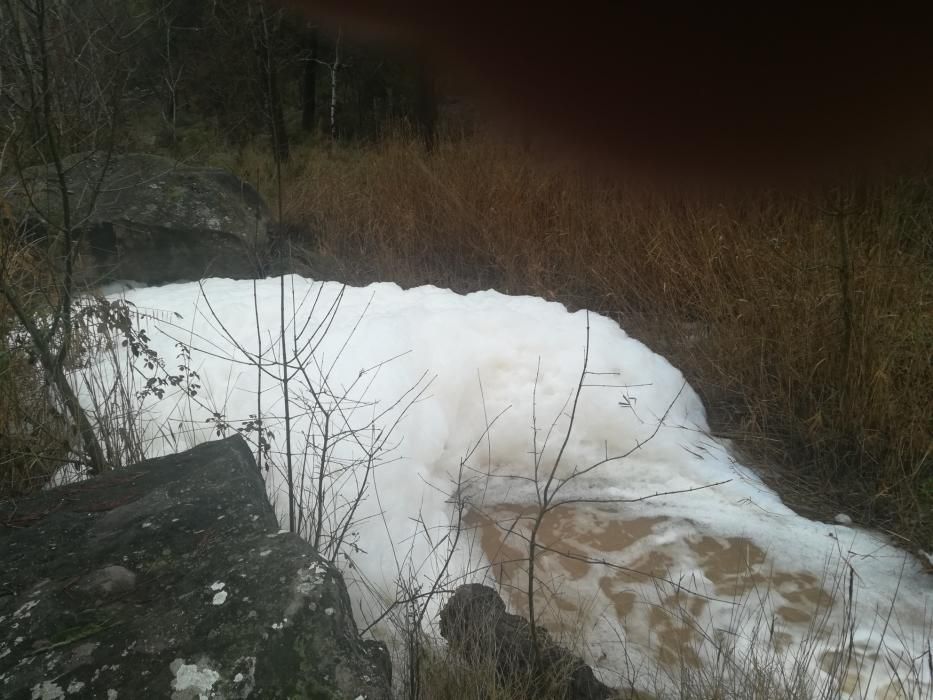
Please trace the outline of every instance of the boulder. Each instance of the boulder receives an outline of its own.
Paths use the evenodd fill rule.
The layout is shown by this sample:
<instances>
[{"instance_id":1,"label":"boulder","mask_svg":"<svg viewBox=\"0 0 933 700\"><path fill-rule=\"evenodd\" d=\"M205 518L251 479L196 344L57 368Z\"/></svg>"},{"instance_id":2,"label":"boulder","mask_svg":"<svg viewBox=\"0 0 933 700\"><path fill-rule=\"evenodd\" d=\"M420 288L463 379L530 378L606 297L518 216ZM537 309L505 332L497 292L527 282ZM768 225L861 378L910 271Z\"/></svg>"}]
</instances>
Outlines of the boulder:
<instances>
[{"instance_id":1,"label":"boulder","mask_svg":"<svg viewBox=\"0 0 933 700\"><path fill-rule=\"evenodd\" d=\"M544 628L537 627L538 654L535 656L530 623L520 616L507 613L504 603L495 590L482 584L465 584L457 588L440 613L440 630L453 652L471 666L494 668L500 684L514 692L518 689L528 698L571 700L602 700L616 696L615 691L597 680L591 668L565 649L554 643Z\"/></svg>"},{"instance_id":2,"label":"boulder","mask_svg":"<svg viewBox=\"0 0 933 700\"><path fill-rule=\"evenodd\" d=\"M338 698L375 700L390 697L391 666L383 644L361 640L353 620L349 600L341 575L295 535L281 532L248 445L238 436L16 501L0 504L0 698Z\"/></svg>"},{"instance_id":3,"label":"boulder","mask_svg":"<svg viewBox=\"0 0 933 700\"><path fill-rule=\"evenodd\" d=\"M258 253L266 247L270 222L269 209L255 189L231 173L219 169L188 166L160 156L141 154L114 155L109 158L100 153L83 153L64 160L72 225L83 237L80 282L92 284L105 280L126 279L150 284L199 279L208 276L245 278L256 277ZM23 232L32 239L53 238L64 220L61 190L53 167L39 166L26 169L21 176L0 181L0 200Z\"/></svg>"}]
</instances>

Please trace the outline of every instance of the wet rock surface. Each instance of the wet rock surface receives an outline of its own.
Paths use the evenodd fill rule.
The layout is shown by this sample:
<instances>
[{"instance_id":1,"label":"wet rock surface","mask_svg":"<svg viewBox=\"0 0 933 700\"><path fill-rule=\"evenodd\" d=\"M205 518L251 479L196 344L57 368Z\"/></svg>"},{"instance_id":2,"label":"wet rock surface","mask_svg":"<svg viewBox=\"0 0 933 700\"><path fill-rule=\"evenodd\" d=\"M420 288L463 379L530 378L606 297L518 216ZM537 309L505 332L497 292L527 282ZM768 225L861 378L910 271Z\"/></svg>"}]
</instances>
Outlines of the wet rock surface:
<instances>
[{"instance_id":1,"label":"wet rock surface","mask_svg":"<svg viewBox=\"0 0 933 700\"><path fill-rule=\"evenodd\" d=\"M615 691L597 680L591 668L551 640L546 630L537 628L539 654L535 655L530 623L520 616L508 613L502 600L496 590L481 584L467 584L459 587L441 610L440 631L453 650L469 664L484 667L494 665L499 680L504 686L523 688L528 698L575 700L602 700L616 696Z\"/></svg>"},{"instance_id":2,"label":"wet rock surface","mask_svg":"<svg viewBox=\"0 0 933 700\"><path fill-rule=\"evenodd\" d=\"M388 655L382 644L360 640L353 619L342 577L297 536L281 532L265 494L265 487L245 441L234 437L14 502L0 504L0 697L11 698L322 698L389 698L391 668Z\"/></svg>"},{"instance_id":3,"label":"wet rock surface","mask_svg":"<svg viewBox=\"0 0 933 700\"><path fill-rule=\"evenodd\" d=\"M91 284L114 279L126 279L151 284L215 277L250 278L257 275L257 255L267 243L270 218L268 207L255 189L231 173L220 169L187 165L156 155L83 153L64 160L72 228L82 237L82 257L77 271L80 283ZM53 245L64 220L61 188L53 167L38 166L26 169L18 176L0 180L0 201L5 201L18 227L28 240L46 240Z\"/></svg>"}]
</instances>

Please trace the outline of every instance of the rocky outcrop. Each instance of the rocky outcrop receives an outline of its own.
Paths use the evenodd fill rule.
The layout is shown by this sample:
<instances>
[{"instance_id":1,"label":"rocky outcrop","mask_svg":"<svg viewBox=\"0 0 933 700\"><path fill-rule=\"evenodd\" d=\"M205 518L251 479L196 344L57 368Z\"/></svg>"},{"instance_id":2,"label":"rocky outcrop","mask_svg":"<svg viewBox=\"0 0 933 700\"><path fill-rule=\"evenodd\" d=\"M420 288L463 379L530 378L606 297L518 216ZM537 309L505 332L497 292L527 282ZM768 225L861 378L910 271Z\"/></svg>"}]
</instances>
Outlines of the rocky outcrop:
<instances>
[{"instance_id":1,"label":"rocky outcrop","mask_svg":"<svg viewBox=\"0 0 933 700\"><path fill-rule=\"evenodd\" d=\"M279 531L277 520L267 501L263 481L244 440L234 437L0 506L0 698L341 698L389 698L391 667L384 645L359 639L342 577L297 536Z\"/></svg>"},{"instance_id":2,"label":"rocky outcrop","mask_svg":"<svg viewBox=\"0 0 933 700\"><path fill-rule=\"evenodd\" d=\"M507 613L503 601L495 590L482 584L467 584L459 587L441 610L440 631L454 652L471 666L494 667L500 683L514 692L516 688L528 698L575 700L602 700L615 696L615 691L598 681L590 667L551 640L546 630L537 627L538 652L535 656L529 622L520 616Z\"/></svg>"},{"instance_id":3,"label":"rocky outcrop","mask_svg":"<svg viewBox=\"0 0 933 700\"><path fill-rule=\"evenodd\" d=\"M87 153L67 158L65 165L72 226L83 234L81 281L92 284L102 280L125 279L148 283L194 280L208 276L244 278L256 277L257 255L266 245L270 220L269 210L257 191L229 172L218 169L183 165L163 157L141 154L114 155L108 158L98 153ZM33 239L55 238L54 234L63 223L63 201L55 171L52 167L39 166L26 169L21 176L0 181L0 199L24 234Z\"/></svg>"}]
</instances>

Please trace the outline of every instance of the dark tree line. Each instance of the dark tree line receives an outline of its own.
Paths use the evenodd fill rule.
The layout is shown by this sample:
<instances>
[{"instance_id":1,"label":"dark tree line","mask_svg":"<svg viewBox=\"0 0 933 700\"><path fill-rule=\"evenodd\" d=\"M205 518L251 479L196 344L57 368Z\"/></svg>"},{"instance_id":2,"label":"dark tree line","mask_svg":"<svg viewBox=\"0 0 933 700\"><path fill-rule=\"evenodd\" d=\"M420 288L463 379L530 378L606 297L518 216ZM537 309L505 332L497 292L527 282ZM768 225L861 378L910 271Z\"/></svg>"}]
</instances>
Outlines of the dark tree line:
<instances>
[{"instance_id":1,"label":"dark tree line","mask_svg":"<svg viewBox=\"0 0 933 700\"><path fill-rule=\"evenodd\" d=\"M228 0L222 4L206 0L136 0L137 10L142 6L153 16L138 47L140 71L134 78L138 97L157 102L164 126L163 139L173 143L180 128L205 119L216 126L234 142L262 134L267 136L281 158L288 158L290 140L302 133L319 133L338 140L378 139L388 123L405 123L421 134L428 148L432 147L437 119L436 91L429 67L415 55L392 55L383 50L355 43L338 28L320 27L263 0Z\"/></svg>"},{"instance_id":2,"label":"dark tree line","mask_svg":"<svg viewBox=\"0 0 933 700\"><path fill-rule=\"evenodd\" d=\"M382 48L359 44L338 27L320 26L265 0L2 0L4 21L0 62L0 107L8 113L11 102L22 114L21 125L36 119L23 108L30 85L22 76L40 75L22 67L32 54L15 46L24 23L44 14L69 20L56 31L49 60L56 63L55 107L62 124L68 124L67 153L94 148L100 125L117 113L121 134L154 136L161 147L176 147L183 132L199 127L215 129L233 144L264 136L281 159L288 159L291 142L310 133L343 141L379 139L389 124L404 124L421 135L428 149L433 145L437 119L437 95L431 71L415 52L393 54ZM94 54L81 53L84 44L94 47ZM72 55L81 57L73 66L65 58ZM107 109L107 119L99 118L100 109ZM114 95L119 95L119 107L114 108Z\"/></svg>"}]
</instances>

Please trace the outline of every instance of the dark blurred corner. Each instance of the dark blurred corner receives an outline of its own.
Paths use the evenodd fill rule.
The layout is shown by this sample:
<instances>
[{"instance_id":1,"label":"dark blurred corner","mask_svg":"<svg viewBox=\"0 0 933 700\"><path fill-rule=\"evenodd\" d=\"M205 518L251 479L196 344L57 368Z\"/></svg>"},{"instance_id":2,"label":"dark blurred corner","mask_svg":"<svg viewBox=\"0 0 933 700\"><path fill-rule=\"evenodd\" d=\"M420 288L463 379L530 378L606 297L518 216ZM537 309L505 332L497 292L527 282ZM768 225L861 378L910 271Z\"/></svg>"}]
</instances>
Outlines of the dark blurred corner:
<instances>
[{"instance_id":1,"label":"dark blurred corner","mask_svg":"<svg viewBox=\"0 0 933 700\"><path fill-rule=\"evenodd\" d=\"M774 184L806 182L924 168L933 143L933 11L929 2L903 7L863 3L847 7L799 7L793 3L675 7L659 3L569 3L546 9L484 1L452 4L412 0L369 2L365 0L287 0L291 8L365 38L414 49L480 101L511 122L531 125L552 150L569 154L591 166L677 181Z\"/></svg>"}]
</instances>

